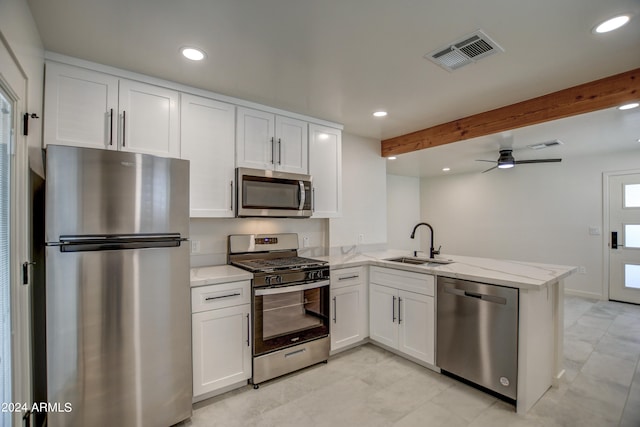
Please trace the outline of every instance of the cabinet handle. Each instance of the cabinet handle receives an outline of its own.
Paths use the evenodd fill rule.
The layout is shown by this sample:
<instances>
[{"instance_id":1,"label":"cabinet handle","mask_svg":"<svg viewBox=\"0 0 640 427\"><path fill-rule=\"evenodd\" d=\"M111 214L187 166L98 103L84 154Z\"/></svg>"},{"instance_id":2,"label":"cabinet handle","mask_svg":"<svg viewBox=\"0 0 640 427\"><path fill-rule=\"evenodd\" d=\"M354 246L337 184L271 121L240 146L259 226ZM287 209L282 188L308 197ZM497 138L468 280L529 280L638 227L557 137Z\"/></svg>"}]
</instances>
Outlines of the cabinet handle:
<instances>
[{"instance_id":1,"label":"cabinet handle","mask_svg":"<svg viewBox=\"0 0 640 427\"><path fill-rule=\"evenodd\" d=\"M398 299L398 322L400 325L402 321L401 314L401 306L402 300L400 296Z\"/></svg>"},{"instance_id":2,"label":"cabinet handle","mask_svg":"<svg viewBox=\"0 0 640 427\"><path fill-rule=\"evenodd\" d=\"M315 212L315 187L313 187L312 190L312 200L311 207L312 213Z\"/></svg>"},{"instance_id":3,"label":"cabinet handle","mask_svg":"<svg viewBox=\"0 0 640 427\"><path fill-rule=\"evenodd\" d=\"M125 147L126 137L126 111L123 111L122 117L123 116L122 135L122 147Z\"/></svg>"},{"instance_id":4,"label":"cabinet handle","mask_svg":"<svg viewBox=\"0 0 640 427\"><path fill-rule=\"evenodd\" d=\"M350 276L343 276L338 278L339 281L344 280L359 278L359 275L352 275Z\"/></svg>"},{"instance_id":5,"label":"cabinet handle","mask_svg":"<svg viewBox=\"0 0 640 427\"><path fill-rule=\"evenodd\" d=\"M394 324L396 319L395 308L395 304L396 298L397 297L393 296L392 307L392 317L393 317L392 321Z\"/></svg>"},{"instance_id":6,"label":"cabinet handle","mask_svg":"<svg viewBox=\"0 0 640 427\"><path fill-rule=\"evenodd\" d=\"M250 318L248 312L246 316L247 322L247 346L250 346Z\"/></svg>"},{"instance_id":7,"label":"cabinet handle","mask_svg":"<svg viewBox=\"0 0 640 427\"><path fill-rule=\"evenodd\" d=\"M113 113L114 111L112 107L110 110L110 121L109 140L109 145L112 146L113 144Z\"/></svg>"},{"instance_id":8,"label":"cabinet handle","mask_svg":"<svg viewBox=\"0 0 640 427\"><path fill-rule=\"evenodd\" d=\"M221 295L223 296L207 297L206 296L205 301L215 300L220 299L233 297L242 295L240 294L242 293L233 293L235 294Z\"/></svg>"},{"instance_id":9,"label":"cabinet handle","mask_svg":"<svg viewBox=\"0 0 640 427\"><path fill-rule=\"evenodd\" d=\"M281 158L281 140L282 139L278 138L278 164L282 165Z\"/></svg>"},{"instance_id":10,"label":"cabinet handle","mask_svg":"<svg viewBox=\"0 0 640 427\"><path fill-rule=\"evenodd\" d=\"M231 180L230 183L230 210L233 211L233 210L234 202L233 204L234 199L233 184L233 180Z\"/></svg>"},{"instance_id":11,"label":"cabinet handle","mask_svg":"<svg viewBox=\"0 0 640 427\"><path fill-rule=\"evenodd\" d=\"M271 163L274 164L274 137L272 137L271 140Z\"/></svg>"},{"instance_id":12,"label":"cabinet handle","mask_svg":"<svg viewBox=\"0 0 640 427\"><path fill-rule=\"evenodd\" d=\"M337 297L334 296L333 298L334 306L334 315L333 319L334 323L337 323Z\"/></svg>"}]
</instances>

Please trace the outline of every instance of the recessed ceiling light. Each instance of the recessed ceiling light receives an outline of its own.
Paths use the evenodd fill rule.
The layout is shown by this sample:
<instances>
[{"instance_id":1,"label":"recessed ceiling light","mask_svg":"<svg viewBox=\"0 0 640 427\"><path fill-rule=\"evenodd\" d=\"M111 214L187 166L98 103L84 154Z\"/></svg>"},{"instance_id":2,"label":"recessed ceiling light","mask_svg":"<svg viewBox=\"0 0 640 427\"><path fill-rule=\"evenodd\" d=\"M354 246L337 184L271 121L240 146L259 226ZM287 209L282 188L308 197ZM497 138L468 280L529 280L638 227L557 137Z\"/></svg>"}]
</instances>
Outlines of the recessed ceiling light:
<instances>
[{"instance_id":1,"label":"recessed ceiling light","mask_svg":"<svg viewBox=\"0 0 640 427\"><path fill-rule=\"evenodd\" d=\"M188 59L195 61L199 61L205 58L205 53L201 50L196 48L190 47L185 47L181 49L181 51L182 55Z\"/></svg>"},{"instance_id":2,"label":"recessed ceiling light","mask_svg":"<svg viewBox=\"0 0 640 427\"><path fill-rule=\"evenodd\" d=\"M451 170L449 167L444 167L442 170L442 171L447 172Z\"/></svg>"},{"instance_id":3,"label":"recessed ceiling light","mask_svg":"<svg viewBox=\"0 0 640 427\"><path fill-rule=\"evenodd\" d=\"M383 117L387 116L388 113L385 111L377 111L373 113L373 116L378 117Z\"/></svg>"},{"instance_id":4,"label":"recessed ceiling light","mask_svg":"<svg viewBox=\"0 0 640 427\"><path fill-rule=\"evenodd\" d=\"M640 106L640 103L636 102L632 102L634 103L629 103L618 107L619 110L627 110L631 109L636 108L639 106Z\"/></svg>"},{"instance_id":5,"label":"recessed ceiling light","mask_svg":"<svg viewBox=\"0 0 640 427\"><path fill-rule=\"evenodd\" d=\"M387 157L388 160L394 160L398 158L394 156L393 156Z\"/></svg>"},{"instance_id":6,"label":"recessed ceiling light","mask_svg":"<svg viewBox=\"0 0 640 427\"><path fill-rule=\"evenodd\" d=\"M606 33L617 29L628 23L630 19L630 15L620 15L607 20L603 22L598 25L593 29L593 33L597 34Z\"/></svg>"}]
</instances>

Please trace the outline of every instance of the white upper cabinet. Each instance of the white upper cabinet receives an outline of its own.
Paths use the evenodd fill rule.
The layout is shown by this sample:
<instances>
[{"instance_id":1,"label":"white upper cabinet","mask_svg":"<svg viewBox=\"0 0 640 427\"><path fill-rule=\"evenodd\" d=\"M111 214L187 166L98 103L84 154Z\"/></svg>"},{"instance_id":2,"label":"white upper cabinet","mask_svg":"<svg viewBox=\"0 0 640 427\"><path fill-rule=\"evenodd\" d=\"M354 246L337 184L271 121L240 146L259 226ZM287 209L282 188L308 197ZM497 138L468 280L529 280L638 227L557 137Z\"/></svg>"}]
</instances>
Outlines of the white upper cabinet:
<instances>
[{"instance_id":1,"label":"white upper cabinet","mask_svg":"<svg viewBox=\"0 0 640 427\"><path fill-rule=\"evenodd\" d=\"M234 155L235 106L210 99L186 94L181 94L181 158L190 161L190 217L234 217L233 205L235 180Z\"/></svg>"},{"instance_id":2,"label":"white upper cabinet","mask_svg":"<svg viewBox=\"0 0 640 427\"><path fill-rule=\"evenodd\" d=\"M93 148L112 149L117 149L118 140L117 131L118 101L118 78L110 75L56 63L47 63L44 102L44 144L54 144Z\"/></svg>"},{"instance_id":3,"label":"white upper cabinet","mask_svg":"<svg viewBox=\"0 0 640 427\"><path fill-rule=\"evenodd\" d=\"M123 151L134 152L169 157L179 157L180 151L179 128L180 124L179 109L179 93L169 89L143 83L121 79L119 83L119 106L120 146Z\"/></svg>"},{"instance_id":4,"label":"white upper cabinet","mask_svg":"<svg viewBox=\"0 0 640 427\"><path fill-rule=\"evenodd\" d=\"M309 172L313 180L313 218L328 218L341 216L342 202L342 166L341 131L337 129L313 124L309 124Z\"/></svg>"},{"instance_id":5,"label":"white upper cabinet","mask_svg":"<svg viewBox=\"0 0 640 427\"><path fill-rule=\"evenodd\" d=\"M151 154L168 157L178 157L180 153L178 92L153 85L123 79L107 74L48 61L46 68L44 127L44 144L55 144L118 150Z\"/></svg>"},{"instance_id":6,"label":"white upper cabinet","mask_svg":"<svg viewBox=\"0 0 640 427\"><path fill-rule=\"evenodd\" d=\"M236 158L237 167L246 167L304 174L308 174L308 138L307 123L303 121L247 108L238 107L237 111Z\"/></svg>"}]
</instances>

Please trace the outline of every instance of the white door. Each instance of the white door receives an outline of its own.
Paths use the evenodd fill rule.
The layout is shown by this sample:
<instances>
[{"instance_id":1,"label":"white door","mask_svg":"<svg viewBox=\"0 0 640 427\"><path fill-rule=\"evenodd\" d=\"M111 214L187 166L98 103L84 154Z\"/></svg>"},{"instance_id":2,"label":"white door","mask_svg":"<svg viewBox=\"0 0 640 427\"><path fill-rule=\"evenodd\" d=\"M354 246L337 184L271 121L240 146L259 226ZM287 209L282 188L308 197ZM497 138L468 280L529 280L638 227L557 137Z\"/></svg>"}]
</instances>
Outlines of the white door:
<instances>
[{"instance_id":1,"label":"white door","mask_svg":"<svg viewBox=\"0 0 640 427\"><path fill-rule=\"evenodd\" d=\"M398 295L399 299L399 308L398 318L400 327L399 334L398 350L425 362L434 364L435 348L434 333L435 329L434 320L434 298L424 295L400 290Z\"/></svg>"},{"instance_id":2,"label":"white door","mask_svg":"<svg viewBox=\"0 0 640 427\"><path fill-rule=\"evenodd\" d=\"M631 303L640 304L640 173L630 173L609 176L609 299Z\"/></svg>"},{"instance_id":3,"label":"white door","mask_svg":"<svg viewBox=\"0 0 640 427\"><path fill-rule=\"evenodd\" d=\"M120 149L124 151L178 158L180 154L179 127L179 95L176 91L148 84L121 79L119 83L119 103Z\"/></svg>"},{"instance_id":4,"label":"white door","mask_svg":"<svg viewBox=\"0 0 640 427\"><path fill-rule=\"evenodd\" d=\"M49 62L46 66L44 109L44 144L54 144L106 149L117 149L118 125L117 121L118 109L118 78L110 75L75 67Z\"/></svg>"},{"instance_id":5,"label":"white door","mask_svg":"<svg viewBox=\"0 0 640 427\"><path fill-rule=\"evenodd\" d=\"M299 120L281 116L276 116L275 122L276 148L277 153L276 158L275 168L279 171L304 174L308 174L308 131L306 122Z\"/></svg>"},{"instance_id":6,"label":"white door","mask_svg":"<svg viewBox=\"0 0 640 427\"><path fill-rule=\"evenodd\" d=\"M251 377L250 305L244 305L201 312L192 314L193 354L193 395L197 396L246 380Z\"/></svg>"},{"instance_id":7,"label":"white door","mask_svg":"<svg viewBox=\"0 0 640 427\"><path fill-rule=\"evenodd\" d=\"M313 178L313 218L328 218L341 216L342 188L342 166L341 162L342 156L341 134L340 130L317 125L309 124L309 173Z\"/></svg>"},{"instance_id":8,"label":"white door","mask_svg":"<svg viewBox=\"0 0 640 427\"><path fill-rule=\"evenodd\" d=\"M371 284L369 289L370 307L370 338L375 341L393 348L398 348L398 330L397 293L396 289L375 284Z\"/></svg>"},{"instance_id":9,"label":"white door","mask_svg":"<svg viewBox=\"0 0 640 427\"><path fill-rule=\"evenodd\" d=\"M235 142L234 138L235 124L235 109L233 105L220 102L211 99L185 94L181 94L181 158L190 161L190 217L234 217L233 205L235 165Z\"/></svg>"},{"instance_id":10,"label":"white door","mask_svg":"<svg viewBox=\"0 0 640 427\"><path fill-rule=\"evenodd\" d=\"M355 285L342 288L335 289L331 291L332 306L331 307L331 327L330 331L331 339L331 351L336 350L364 339L361 318L364 309L361 296L362 294L361 285Z\"/></svg>"},{"instance_id":11,"label":"white door","mask_svg":"<svg viewBox=\"0 0 640 427\"><path fill-rule=\"evenodd\" d=\"M236 162L238 167L244 167L260 169L273 169L276 161L277 151L275 136L275 115L257 110L237 107L236 156Z\"/></svg>"}]
</instances>

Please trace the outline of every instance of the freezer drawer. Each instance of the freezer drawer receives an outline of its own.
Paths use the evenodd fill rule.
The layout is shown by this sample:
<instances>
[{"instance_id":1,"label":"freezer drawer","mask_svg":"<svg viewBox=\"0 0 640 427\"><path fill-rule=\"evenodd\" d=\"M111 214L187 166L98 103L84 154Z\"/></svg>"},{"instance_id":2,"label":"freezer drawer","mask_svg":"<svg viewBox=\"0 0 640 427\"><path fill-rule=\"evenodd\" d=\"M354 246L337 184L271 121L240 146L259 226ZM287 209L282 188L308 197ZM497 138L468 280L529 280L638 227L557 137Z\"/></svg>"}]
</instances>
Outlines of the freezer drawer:
<instances>
[{"instance_id":1,"label":"freezer drawer","mask_svg":"<svg viewBox=\"0 0 640 427\"><path fill-rule=\"evenodd\" d=\"M436 363L441 369L484 387L515 401L517 392L518 340L518 302L519 294L518 289L442 277L438 277L437 286L437 352Z\"/></svg>"}]
</instances>

